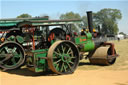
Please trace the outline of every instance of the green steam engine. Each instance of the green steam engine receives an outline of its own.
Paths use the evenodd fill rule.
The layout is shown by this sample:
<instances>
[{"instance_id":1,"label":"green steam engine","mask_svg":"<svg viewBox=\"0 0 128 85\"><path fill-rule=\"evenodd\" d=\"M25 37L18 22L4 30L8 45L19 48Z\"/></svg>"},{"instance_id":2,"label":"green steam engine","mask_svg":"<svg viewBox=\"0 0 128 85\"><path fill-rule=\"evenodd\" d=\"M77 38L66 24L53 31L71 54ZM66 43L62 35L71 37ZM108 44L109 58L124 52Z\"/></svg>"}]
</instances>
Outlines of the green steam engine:
<instances>
[{"instance_id":1,"label":"green steam engine","mask_svg":"<svg viewBox=\"0 0 128 85\"><path fill-rule=\"evenodd\" d=\"M0 31L2 35L1 34L0 40L1 38L0 51L0 68L4 70L10 70L18 68L24 65L25 65L31 70L35 72L42 72L51 70L57 74L69 74L73 73L76 69L79 63L80 57L82 57L86 51L88 54L85 58L89 59L91 64L110 65L114 64L116 60L117 55L114 46L114 44L106 42L106 38L101 36L99 32L93 32L92 17L92 12L88 11L90 12L87 12L88 20L89 31L82 30L81 34L78 34L72 30L73 25L81 22L81 20L49 20L48 17L38 18L33 18L5 19L1 19L0 22Z\"/></svg>"}]
</instances>

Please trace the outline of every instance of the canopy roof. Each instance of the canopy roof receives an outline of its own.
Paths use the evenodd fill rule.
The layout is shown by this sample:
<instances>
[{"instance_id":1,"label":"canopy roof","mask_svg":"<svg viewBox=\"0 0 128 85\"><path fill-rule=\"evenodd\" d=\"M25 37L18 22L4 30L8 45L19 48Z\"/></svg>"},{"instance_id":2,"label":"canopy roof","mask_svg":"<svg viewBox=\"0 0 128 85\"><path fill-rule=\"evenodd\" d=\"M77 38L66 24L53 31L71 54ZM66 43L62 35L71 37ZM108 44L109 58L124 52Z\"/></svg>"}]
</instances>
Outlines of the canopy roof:
<instances>
[{"instance_id":1,"label":"canopy roof","mask_svg":"<svg viewBox=\"0 0 128 85\"><path fill-rule=\"evenodd\" d=\"M0 27L5 27L14 26L18 26L18 22L19 23L26 21L30 21L28 22L32 21L39 20L48 20L48 16L44 16L46 17L42 17L28 18L16 18L4 19L0 19Z\"/></svg>"},{"instance_id":2,"label":"canopy roof","mask_svg":"<svg viewBox=\"0 0 128 85\"><path fill-rule=\"evenodd\" d=\"M70 24L79 23L82 21L77 19L67 20L48 20L48 18L18 18L20 19L15 18L13 19L0 19L0 27L18 27L22 25L20 24L25 25L27 25L29 22L29 25L35 26L50 25L55 25Z\"/></svg>"}]
</instances>

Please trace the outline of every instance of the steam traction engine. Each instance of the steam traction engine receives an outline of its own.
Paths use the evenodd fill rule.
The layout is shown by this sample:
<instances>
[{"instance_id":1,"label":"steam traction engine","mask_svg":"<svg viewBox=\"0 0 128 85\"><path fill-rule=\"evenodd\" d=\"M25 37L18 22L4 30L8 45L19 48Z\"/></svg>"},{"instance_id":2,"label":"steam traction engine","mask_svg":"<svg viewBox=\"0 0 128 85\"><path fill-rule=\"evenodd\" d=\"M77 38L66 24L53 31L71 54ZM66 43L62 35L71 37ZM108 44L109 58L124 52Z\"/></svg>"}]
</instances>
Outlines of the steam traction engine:
<instances>
[{"instance_id":1,"label":"steam traction engine","mask_svg":"<svg viewBox=\"0 0 128 85\"><path fill-rule=\"evenodd\" d=\"M101 36L98 36L98 33L94 33L92 29L92 14L91 12L87 12L88 18L89 31L83 31L83 35L76 35L78 34L72 32L72 26L73 24L81 22L81 20L48 20L48 18L35 18L27 19L29 18L19 19L1 19L0 22L0 29L2 33L1 37L0 54L0 67L4 70L10 70L18 68L25 64L29 69L35 72L39 72L48 71L50 70L58 74L68 74L73 73L76 69L79 63L80 56L84 55L82 53L88 52L87 58L91 61L89 62L93 64L107 65L111 65L115 63L117 55L113 44L111 43L107 43L105 39L103 41L103 37L101 40Z\"/></svg>"}]
</instances>

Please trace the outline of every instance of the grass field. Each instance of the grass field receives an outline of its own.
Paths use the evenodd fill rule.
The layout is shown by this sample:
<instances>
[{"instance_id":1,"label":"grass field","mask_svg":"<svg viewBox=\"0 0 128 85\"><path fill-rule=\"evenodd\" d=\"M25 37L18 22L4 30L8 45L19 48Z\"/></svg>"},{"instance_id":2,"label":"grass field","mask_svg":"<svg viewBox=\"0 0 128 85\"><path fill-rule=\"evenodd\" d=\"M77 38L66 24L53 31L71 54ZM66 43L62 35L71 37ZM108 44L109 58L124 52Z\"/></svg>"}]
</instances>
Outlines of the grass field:
<instances>
[{"instance_id":1,"label":"grass field","mask_svg":"<svg viewBox=\"0 0 128 85\"><path fill-rule=\"evenodd\" d=\"M116 41L109 41L115 44L116 51L119 55L119 56L116 61L115 64L114 64L110 66L104 66L90 65L88 60L81 60L80 64L78 68L78 69L89 70L93 70L100 69L104 70L102 69L107 70L128 70L128 39L124 39L126 40L121 40L120 42Z\"/></svg>"}]
</instances>

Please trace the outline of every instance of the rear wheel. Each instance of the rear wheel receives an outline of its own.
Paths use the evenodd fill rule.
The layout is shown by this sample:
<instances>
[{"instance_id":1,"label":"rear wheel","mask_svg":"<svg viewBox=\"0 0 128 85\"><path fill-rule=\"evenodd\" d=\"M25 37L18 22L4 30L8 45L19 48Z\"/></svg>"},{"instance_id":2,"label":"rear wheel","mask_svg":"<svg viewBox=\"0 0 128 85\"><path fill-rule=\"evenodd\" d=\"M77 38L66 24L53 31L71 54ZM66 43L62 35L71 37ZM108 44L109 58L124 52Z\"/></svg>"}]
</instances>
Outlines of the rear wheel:
<instances>
[{"instance_id":1,"label":"rear wheel","mask_svg":"<svg viewBox=\"0 0 128 85\"><path fill-rule=\"evenodd\" d=\"M61 28L55 28L51 30L48 36L48 43L49 41L48 45L51 46L55 41L60 40L66 40L66 32Z\"/></svg>"},{"instance_id":2,"label":"rear wheel","mask_svg":"<svg viewBox=\"0 0 128 85\"><path fill-rule=\"evenodd\" d=\"M7 43L3 43L0 48L0 67L6 70L10 69L14 69L19 67L24 63L25 59L25 54L23 49L22 46L21 47L18 43L12 42L5 42Z\"/></svg>"},{"instance_id":3,"label":"rear wheel","mask_svg":"<svg viewBox=\"0 0 128 85\"><path fill-rule=\"evenodd\" d=\"M78 65L79 61L79 52L75 45L71 42L69 41L58 41L54 43L50 48L48 52L48 64L51 70L56 73L59 74L70 74L74 72Z\"/></svg>"}]
</instances>

